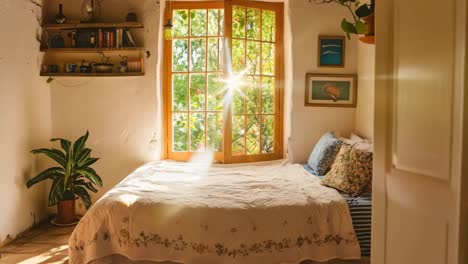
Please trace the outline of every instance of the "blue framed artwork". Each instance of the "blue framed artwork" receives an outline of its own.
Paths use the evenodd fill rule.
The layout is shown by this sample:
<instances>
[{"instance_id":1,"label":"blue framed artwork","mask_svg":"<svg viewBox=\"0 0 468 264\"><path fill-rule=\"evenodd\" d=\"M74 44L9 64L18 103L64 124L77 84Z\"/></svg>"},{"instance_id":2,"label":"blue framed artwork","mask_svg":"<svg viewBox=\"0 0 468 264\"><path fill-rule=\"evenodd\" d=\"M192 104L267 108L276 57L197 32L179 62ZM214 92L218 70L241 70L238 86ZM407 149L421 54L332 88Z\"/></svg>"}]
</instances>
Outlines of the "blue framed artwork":
<instances>
[{"instance_id":1,"label":"blue framed artwork","mask_svg":"<svg viewBox=\"0 0 468 264\"><path fill-rule=\"evenodd\" d=\"M306 73L305 106L316 106L347 107L356 107L357 97L357 75L353 74L324 74Z\"/></svg>"},{"instance_id":2,"label":"blue framed artwork","mask_svg":"<svg viewBox=\"0 0 468 264\"><path fill-rule=\"evenodd\" d=\"M319 36L318 45L318 66L323 67L344 67L345 61L344 63L345 57L345 36Z\"/></svg>"}]
</instances>

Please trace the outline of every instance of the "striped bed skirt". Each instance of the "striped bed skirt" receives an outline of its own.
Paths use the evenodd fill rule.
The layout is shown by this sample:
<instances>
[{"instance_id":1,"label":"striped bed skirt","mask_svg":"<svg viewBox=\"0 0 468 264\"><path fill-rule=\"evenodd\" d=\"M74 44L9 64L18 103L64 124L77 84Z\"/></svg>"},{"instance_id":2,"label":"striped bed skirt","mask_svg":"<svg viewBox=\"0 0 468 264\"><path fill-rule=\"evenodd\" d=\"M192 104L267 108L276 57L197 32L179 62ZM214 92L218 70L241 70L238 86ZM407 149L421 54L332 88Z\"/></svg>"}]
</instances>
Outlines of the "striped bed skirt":
<instances>
[{"instance_id":1,"label":"striped bed skirt","mask_svg":"<svg viewBox=\"0 0 468 264\"><path fill-rule=\"evenodd\" d=\"M351 214L353 225L355 232L360 244L361 252L361 256L370 256L371 248L371 226L372 204L372 193L363 194L357 197L352 197L344 193L340 192L340 194L346 199ZM318 176L313 174L311 169L308 165L304 165L304 168L311 174L316 177L323 178L323 176Z\"/></svg>"}]
</instances>

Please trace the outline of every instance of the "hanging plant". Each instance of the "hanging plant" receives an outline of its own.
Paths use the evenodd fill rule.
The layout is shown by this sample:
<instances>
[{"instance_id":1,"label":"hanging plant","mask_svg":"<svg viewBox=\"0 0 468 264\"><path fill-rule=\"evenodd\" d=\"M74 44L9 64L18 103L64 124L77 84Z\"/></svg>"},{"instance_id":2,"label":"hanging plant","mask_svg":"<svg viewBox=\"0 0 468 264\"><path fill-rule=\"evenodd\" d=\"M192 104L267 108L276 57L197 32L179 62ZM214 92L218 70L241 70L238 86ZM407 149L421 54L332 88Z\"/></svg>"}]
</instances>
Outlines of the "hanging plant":
<instances>
[{"instance_id":1,"label":"hanging plant","mask_svg":"<svg viewBox=\"0 0 468 264\"><path fill-rule=\"evenodd\" d=\"M353 18L353 21L349 21L344 17L341 22L341 26L342 30L346 33L347 38L350 39L350 34L363 34L368 33L368 27L366 24L366 18L371 16L374 14L375 6L375 0L371 0L371 4L362 4L356 0L315 0L315 3L320 4L327 4L334 3L342 6L349 10Z\"/></svg>"}]
</instances>

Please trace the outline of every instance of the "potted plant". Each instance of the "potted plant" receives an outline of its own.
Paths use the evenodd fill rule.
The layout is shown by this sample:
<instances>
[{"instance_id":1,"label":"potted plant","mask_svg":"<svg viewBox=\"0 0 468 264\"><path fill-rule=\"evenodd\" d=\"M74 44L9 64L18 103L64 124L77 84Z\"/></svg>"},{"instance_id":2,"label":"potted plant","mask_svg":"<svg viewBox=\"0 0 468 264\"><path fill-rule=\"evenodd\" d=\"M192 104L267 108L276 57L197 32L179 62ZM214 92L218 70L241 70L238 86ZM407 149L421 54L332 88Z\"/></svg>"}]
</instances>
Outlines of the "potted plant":
<instances>
[{"instance_id":1,"label":"potted plant","mask_svg":"<svg viewBox=\"0 0 468 264\"><path fill-rule=\"evenodd\" d=\"M75 208L75 200L81 198L87 210L91 205L91 200L88 191L97 192L96 186L102 187L102 181L100 177L90 166L100 159L91 157L91 149L85 147L89 134L88 130L84 135L79 138L73 143L68 140L60 138L55 138L51 139L52 142L59 141L63 150L53 148L49 149L45 148L32 150L32 154L45 154L56 162L59 166L49 168L43 171L26 183L27 187L29 188L38 183L48 179L52 180L52 185L49 194L48 206L52 206L57 205L58 212L56 221L61 224L69 224L76 221Z\"/></svg>"},{"instance_id":2,"label":"potted plant","mask_svg":"<svg viewBox=\"0 0 468 264\"><path fill-rule=\"evenodd\" d=\"M348 9L354 19L351 23L345 18L342 19L341 26L342 29L346 34L349 40L350 38L350 34L364 34L367 36L374 36L374 22L375 0L371 0L369 4L362 4L356 0L314 0L318 4L324 4L333 3L338 4ZM365 42L364 38L359 38Z\"/></svg>"}]
</instances>

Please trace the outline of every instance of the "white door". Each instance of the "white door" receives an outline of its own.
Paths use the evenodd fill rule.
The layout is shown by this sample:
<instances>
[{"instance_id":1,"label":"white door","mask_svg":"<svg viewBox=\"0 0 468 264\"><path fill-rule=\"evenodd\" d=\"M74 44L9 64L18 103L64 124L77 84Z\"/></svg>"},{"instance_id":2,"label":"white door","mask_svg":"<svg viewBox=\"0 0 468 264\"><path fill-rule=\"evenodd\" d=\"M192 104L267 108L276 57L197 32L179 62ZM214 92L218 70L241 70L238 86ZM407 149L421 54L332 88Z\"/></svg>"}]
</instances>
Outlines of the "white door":
<instances>
[{"instance_id":1,"label":"white door","mask_svg":"<svg viewBox=\"0 0 468 264\"><path fill-rule=\"evenodd\" d=\"M464 0L383 0L377 1L376 22L377 31L376 62L375 151L372 260L372 264L455 264L459 253L458 248L461 164L462 115L464 78L465 27L466 8Z\"/></svg>"}]
</instances>

